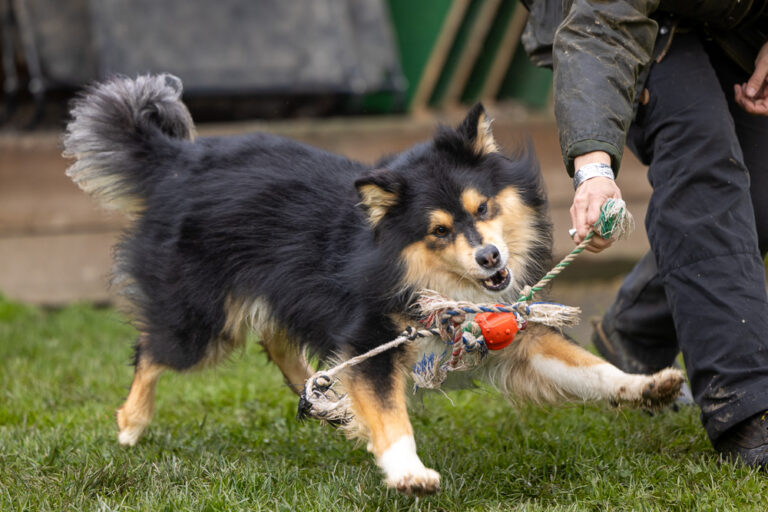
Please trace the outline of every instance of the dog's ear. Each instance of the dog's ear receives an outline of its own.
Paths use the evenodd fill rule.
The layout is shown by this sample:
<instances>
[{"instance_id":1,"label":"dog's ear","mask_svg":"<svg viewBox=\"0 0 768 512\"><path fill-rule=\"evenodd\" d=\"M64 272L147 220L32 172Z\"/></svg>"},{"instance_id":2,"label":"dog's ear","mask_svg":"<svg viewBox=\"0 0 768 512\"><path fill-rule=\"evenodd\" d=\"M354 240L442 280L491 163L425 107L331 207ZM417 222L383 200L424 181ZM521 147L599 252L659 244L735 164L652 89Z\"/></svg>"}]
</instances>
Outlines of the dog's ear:
<instances>
[{"instance_id":1,"label":"dog's ear","mask_svg":"<svg viewBox=\"0 0 768 512\"><path fill-rule=\"evenodd\" d=\"M473 150L476 154L480 156L499 151L498 147L492 133L491 128L492 119L488 117L482 103L476 103L470 110L466 117L458 127L457 131Z\"/></svg>"},{"instance_id":2,"label":"dog's ear","mask_svg":"<svg viewBox=\"0 0 768 512\"><path fill-rule=\"evenodd\" d=\"M404 182L400 176L390 171L386 170L376 169L365 176L360 178L355 182L355 186L361 199L361 204L365 207L370 224L375 227L387 213L393 207L399 202L404 186Z\"/></svg>"}]
</instances>

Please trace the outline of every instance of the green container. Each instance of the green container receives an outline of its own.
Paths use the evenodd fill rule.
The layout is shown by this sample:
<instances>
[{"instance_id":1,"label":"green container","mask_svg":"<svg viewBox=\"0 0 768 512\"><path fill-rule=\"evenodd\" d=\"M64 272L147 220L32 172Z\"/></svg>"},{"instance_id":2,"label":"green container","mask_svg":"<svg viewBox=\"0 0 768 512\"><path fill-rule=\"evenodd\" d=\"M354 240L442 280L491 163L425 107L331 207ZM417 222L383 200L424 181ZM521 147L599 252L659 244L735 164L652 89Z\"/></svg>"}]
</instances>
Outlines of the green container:
<instances>
[{"instance_id":1,"label":"green container","mask_svg":"<svg viewBox=\"0 0 768 512\"><path fill-rule=\"evenodd\" d=\"M545 68L540 68L533 65L522 47L518 46L513 59L503 81L498 95L498 99L516 99L527 106L538 109L543 109L549 104L550 92L552 85L552 70Z\"/></svg>"},{"instance_id":2,"label":"green container","mask_svg":"<svg viewBox=\"0 0 768 512\"><path fill-rule=\"evenodd\" d=\"M363 110L367 112L390 112L409 107L414 94L455 0L431 0L426 2L410 0L387 0L403 73L407 82L404 96L398 97L396 93L378 93L367 96L363 102Z\"/></svg>"},{"instance_id":3,"label":"green container","mask_svg":"<svg viewBox=\"0 0 768 512\"><path fill-rule=\"evenodd\" d=\"M475 22L487 0L387 0L403 73L407 82L404 93L378 93L365 96L360 104L362 112L377 113L407 110L429 100L429 105L439 108L467 44L474 37L484 37L482 49L477 56L461 96L461 102L470 106L480 99L491 69L516 10L525 8L516 0L502 0L498 6L491 26L478 35ZM534 67L525 54L522 45L518 45L499 89L497 99L513 99L533 108L545 108L548 103L552 80L551 71ZM463 17L457 27L450 23L451 17L460 13ZM426 89L420 95L416 104L412 101L420 85ZM442 36L448 39L448 47L436 48ZM439 73L433 84L427 72ZM438 70L433 69L435 65L441 65Z\"/></svg>"}]
</instances>

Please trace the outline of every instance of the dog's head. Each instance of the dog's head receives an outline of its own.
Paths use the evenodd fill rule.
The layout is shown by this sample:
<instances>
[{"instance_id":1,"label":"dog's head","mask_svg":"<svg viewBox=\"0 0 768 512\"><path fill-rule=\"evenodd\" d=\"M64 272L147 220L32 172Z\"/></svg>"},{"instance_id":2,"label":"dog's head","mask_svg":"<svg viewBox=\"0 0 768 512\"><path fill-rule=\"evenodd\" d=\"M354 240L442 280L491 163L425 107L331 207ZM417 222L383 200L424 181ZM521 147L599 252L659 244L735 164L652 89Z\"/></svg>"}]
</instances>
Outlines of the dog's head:
<instances>
[{"instance_id":1,"label":"dog's head","mask_svg":"<svg viewBox=\"0 0 768 512\"><path fill-rule=\"evenodd\" d=\"M551 250L551 228L546 212L546 199L537 162L530 147L511 159L500 152L492 134L489 120L482 106L478 103L456 129L441 127L433 140L381 162L378 168L355 183L378 243L397 249L404 267L403 286L417 290L423 288L432 289L456 299L475 300L514 300L520 289L540 277L548 264Z\"/></svg>"}]
</instances>

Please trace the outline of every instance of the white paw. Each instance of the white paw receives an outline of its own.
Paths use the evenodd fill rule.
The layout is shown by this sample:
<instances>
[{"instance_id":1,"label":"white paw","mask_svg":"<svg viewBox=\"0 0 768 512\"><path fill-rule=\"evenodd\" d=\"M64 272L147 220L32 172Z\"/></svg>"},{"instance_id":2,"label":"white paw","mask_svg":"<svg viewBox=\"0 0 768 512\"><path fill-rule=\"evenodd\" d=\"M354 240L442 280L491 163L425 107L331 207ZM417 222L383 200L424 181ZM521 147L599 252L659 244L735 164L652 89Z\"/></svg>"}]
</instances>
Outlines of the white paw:
<instances>
[{"instance_id":1,"label":"white paw","mask_svg":"<svg viewBox=\"0 0 768 512\"><path fill-rule=\"evenodd\" d=\"M622 386L619 390L617 396L618 401L641 407L656 409L674 402L680 393L681 388L684 382L684 375L679 369L671 368L667 368L652 375L639 377L643 379L632 386Z\"/></svg>"},{"instance_id":2,"label":"white paw","mask_svg":"<svg viewBox=\"0 0 768 512\"><path fill-rule=\"evenodd\" d=\"M440 490L440 476L437 472L423 466L418 470L407 470L401 474L388 475L385 481L386 487L393 488L402 493L408 495L421 496L433 494Z\"/></svg>"},{"instance_id":3,"label":"white paw","mask_svg":"<svg viewBox=\"0 0 768 512\"><path fill-rule=\"evenodd\" d=\"M143 432L144 428L130 428L122 430L118 434L118 441L120 445L127 446L133 446L137 443L141 436Z\"/></svg>"},{"instance_id":4,"label":"white paw","mask_svg":"<svg viewBox=\"0 0 768 512\"><path fill-rule=\"evenodd\" d=\"M148 423L148 421L130 421L124 409L121 406L116 413L116 419L118 427L118 441L120 445L127 446L133 446L138 442Z\"/></svg>"},{"instance_id":5,"label":"white paw","mask_svg":"<svg viewBox=\"0 0 768 512\"><path fill-rule=\"evenodd\" d=\"M389 488L393 488L404 494L420 496L432 494L438 491L440 487L440 475L435 471L424 466L416 452L415 442L412 436L408 435L402 437L392 444L379 458L377 462L385 474L385 483Z\"/></svg>"}]
</instances>

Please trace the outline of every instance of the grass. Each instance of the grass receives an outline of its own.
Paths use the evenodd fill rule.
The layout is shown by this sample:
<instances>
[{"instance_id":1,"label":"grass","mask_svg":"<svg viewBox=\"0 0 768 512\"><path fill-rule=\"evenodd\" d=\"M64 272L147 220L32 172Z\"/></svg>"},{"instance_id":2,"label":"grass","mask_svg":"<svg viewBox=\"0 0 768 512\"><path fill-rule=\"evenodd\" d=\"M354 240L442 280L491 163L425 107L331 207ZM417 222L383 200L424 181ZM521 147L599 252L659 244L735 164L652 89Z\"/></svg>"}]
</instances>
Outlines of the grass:
<instances>
[{"instance_id":1,"label":"grass","mask_svg":"<svg viewBox=\"0 0 768 512\"><path fill-rule=\"evenodd\" d=\"M113 411L125 396L131 375L129 346L137 333L114 311L80 304L51 312L0 300L0 510L451 510L766 510L768 482L763 474L729 464L719 465L698 420L698 411L693 408L650 416L642 412L579 404L554 408L510 408L493 391L466 391L450 394L453 403L440 394L432 394L414 408L413 420L422 458L444 476L441 494L416 500L382 488L377 468L367 453L331 429L312 422L298 423L295 419L296 399L282 384L278 371L268 364L253 342L242 356L215 370L189 375L165 375L159 384L156 416L144 439L131 450L116 444Z\"/></svg>"}]
</instances>

